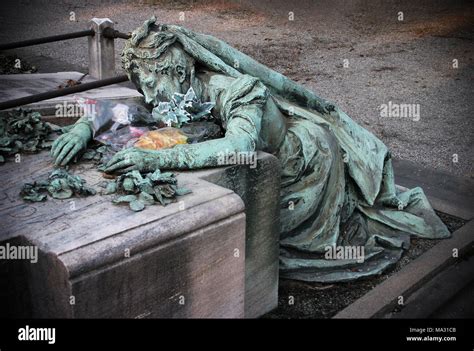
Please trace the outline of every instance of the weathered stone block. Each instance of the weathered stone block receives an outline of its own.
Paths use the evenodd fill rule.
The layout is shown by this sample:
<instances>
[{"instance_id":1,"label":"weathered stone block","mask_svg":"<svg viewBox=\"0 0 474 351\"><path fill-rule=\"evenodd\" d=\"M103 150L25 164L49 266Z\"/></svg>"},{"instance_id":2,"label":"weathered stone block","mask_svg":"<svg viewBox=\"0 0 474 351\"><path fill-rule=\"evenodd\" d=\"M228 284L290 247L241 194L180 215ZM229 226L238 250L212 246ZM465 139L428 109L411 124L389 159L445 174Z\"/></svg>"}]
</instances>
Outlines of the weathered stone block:
<instances>
[{"instance_id":1,"label":"weathered stone block","mask_svg":"<svg viewBox=\"0 0 474 351\"><path fill-rule=\"evenodd\" d=\"M279 245L280 223L280 164L277 158L267 153L259 152L257 156L256 168L252 168L247 165L237 165L221 168L212 169L193 173L203 179L232 190L241 197L245 204L245 211L247 220L246 231L245 314L246 318L256 318L268 312L277 307L278 299Z\"/></svg>"},{"instance_id":2,"label":"weathered stone block","mask_svg":"<svg viewBox=\"0 0 474 351\"><path fill-rule=\"evenodd\" d=\"M245 252L245 215L242 200L232 191L188 175L177 176L183 187L192 188L193 193L180 198L181 202L165 206L150 206L137 214L124 207L111 205L109 196L97 196L59 201L52 199L42 203L29 204L22 201L18 194L23 183L37 178L50 170L49 158L44 154L24 157L20 164L8 163L2 169L3 196L0 202L2 233L0 242L14 242L37 246L40 250L37 264L27 261L3 262L1 275L20 295L6 293L0 304L10 306L0 309L10 316L20 317L117 317L121 318L164 317L244 317ZM86 166L79 166L74 170L93 185L103 181L98 171ZM241 252L237 258L234 250Z\"/></svg>"},{"instance_id":3,"label":"weathered stone block","mask_svg":"<svg viewBox=\"0 0 474 351\"><path fill-rule=\"evenodd\" d=\"M0 244L35 245L40 249L38 263L19 261L0 261L0 281L7 282L8 288L1 289L0 308L2 315L13 317L110 317L125 318L168 317L257 317L276 307L278 287L279 189L280 176L278 159L270 155L259 152L256 169L243 165L180 173L178 177L181 185L194 190L178 202L165 207L151 206L138 213L131 212L127 207L112 206L109 195L59 201L51 199L43 203L28 204L22 201L18 195L22 185L46 174L51 170L50 158L44 153L39 155L24 156L19 164L11 162L4 165L0 177L3 186L0 208L2 229ZM93 186L105 180L89 165L77 165L73 170Z\"/></svg>"}]
</instances>

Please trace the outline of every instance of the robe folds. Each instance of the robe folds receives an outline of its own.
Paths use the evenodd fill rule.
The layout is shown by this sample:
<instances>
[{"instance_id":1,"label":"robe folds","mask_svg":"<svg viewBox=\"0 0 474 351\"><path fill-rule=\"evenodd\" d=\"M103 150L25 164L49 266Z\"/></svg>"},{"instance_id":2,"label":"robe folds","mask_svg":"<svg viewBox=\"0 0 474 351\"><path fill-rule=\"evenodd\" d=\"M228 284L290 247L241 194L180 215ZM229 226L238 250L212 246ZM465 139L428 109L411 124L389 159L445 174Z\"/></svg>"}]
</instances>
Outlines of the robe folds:
<instances>
[{"instance_id":1,"label":"robe folds","mask_svg":"<svg viewBox=\"0 0 474 351\"><path fill-rule=\"evenodd\" d=\"M393 170L389 151L385 145L371 133L358 125L337 107L328 115L324 116L316 111L298 106L281 98L272 95L261 81L248 75L243 75L226 88L219 106L224 127L242 135L247 135L258 150L266 149L260 137L263 111L266 99L272 99L287 118L289 127L283 142L274 154L281 162L282 170L280 208L281 206L280 277L317 282L333 282L348 281L380 273L397 262L410 244L410 236L435 239L450 237L449 231L433 210L420 187L402 192L395 187ZM341 257L327 256L338 247L346 254Z\"/></svg>"}]
</instances>

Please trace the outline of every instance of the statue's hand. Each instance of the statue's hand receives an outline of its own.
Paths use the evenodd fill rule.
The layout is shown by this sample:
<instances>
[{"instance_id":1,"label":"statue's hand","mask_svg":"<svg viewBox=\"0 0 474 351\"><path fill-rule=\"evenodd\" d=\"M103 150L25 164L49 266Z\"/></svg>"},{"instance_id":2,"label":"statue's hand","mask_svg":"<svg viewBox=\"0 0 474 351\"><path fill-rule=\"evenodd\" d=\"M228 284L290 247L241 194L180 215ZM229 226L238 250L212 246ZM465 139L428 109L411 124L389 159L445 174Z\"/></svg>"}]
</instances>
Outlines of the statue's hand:
<instances>
[{"instance_id":1,"label":"statue's hand","mask_svg":"<svg viewBox=\"0 0 474 351\"><path fill-rule=\"evenodd\" d=\"M73 157L77 155L79 151L86 148L88 142L91 138L91 132L90 127L84 124L79 124L74 127L71 131L62 135L54 141L51 150L51 154L55 161L55 165L59 165L64 166L71 161Z\"/></svg>"},{"instance_id":2,"label":"statue's hand","mask_svg":"<svg viewBox=\"0 0 474 351\"><path fill-rule=\"evenodd\" d=\"M134 148L130 148L119 152L107 163L105 171L107 173L125 173L133 170L137 170L143 172L152 172L161 167L160 162L159 151L153 150L146 150Z\"/></svg>"}]
</instances>

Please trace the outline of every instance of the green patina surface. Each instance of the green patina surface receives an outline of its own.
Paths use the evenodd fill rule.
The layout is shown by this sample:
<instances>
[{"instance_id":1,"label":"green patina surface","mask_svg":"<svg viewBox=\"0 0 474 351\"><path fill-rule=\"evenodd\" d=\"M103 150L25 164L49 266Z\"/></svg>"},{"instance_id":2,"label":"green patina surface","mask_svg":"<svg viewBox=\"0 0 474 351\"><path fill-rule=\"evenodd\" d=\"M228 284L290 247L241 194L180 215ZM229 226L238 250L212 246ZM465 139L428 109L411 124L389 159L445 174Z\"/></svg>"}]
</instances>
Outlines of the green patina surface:
<instances>
[{"instance_id":1,"label":"green patina surface","mask_svg":"<svg viewBox=\"0 0 474 351\"><path fill-rule=\"evenodd\" d=\"M403 192L396 191L389 149L378 139L356 123L335 105L327 102L293 81L261 64L216 38L194 32L178 26L157 24L154 17L133 32L122 53L122 64L130 79L144 96L146 102L158 107L161 102L170 100L175 93L184 94L192 87L199 100L213 103L212 114L227 132L223 138L156 151L129 149L117 153L107 165L106 172L122 173L131 171L152 172L158 169L193 169L219 165L222 154L249 153L260 150L272 153L281 161L282 169L281 191L281 240L280 269L282 277L301 280L325 282L346 281L378 274L396 262L410 243L410 235L425 238L445 238L451 234L434 212L422 190L417 188ZM53 146L52 152L58 164L65 164L92 139L92 132L87 120L82 118L70 132L60 138ZM345 252L345 257L330 257L332 252Z\"/></svg>"}]
</instances>

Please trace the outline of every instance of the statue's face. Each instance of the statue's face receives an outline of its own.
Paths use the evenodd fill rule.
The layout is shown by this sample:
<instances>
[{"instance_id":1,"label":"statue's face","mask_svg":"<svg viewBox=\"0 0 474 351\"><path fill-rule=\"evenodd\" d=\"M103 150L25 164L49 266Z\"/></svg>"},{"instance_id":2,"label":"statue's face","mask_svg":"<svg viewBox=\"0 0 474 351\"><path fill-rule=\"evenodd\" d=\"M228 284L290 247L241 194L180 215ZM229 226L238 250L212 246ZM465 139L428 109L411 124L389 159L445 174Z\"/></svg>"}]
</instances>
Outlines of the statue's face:
<instances>
[{"instance_id":1,"label":"statue's face","mask_svg":"<svg viewBox=\"0 0 474 351\"><path fill-rule=\"evenodd\" d=\"M136 61L131 76L133 82L137 88L144 96L146 102L157 106L160 101L169 101L174 93L182 93L188 88L182 87L189 84L186 75L189 71L186 64L185 54L180 50L173 48L164 54L159 59L153 60L144 60Z\"/></svg>"}]
</instances>

